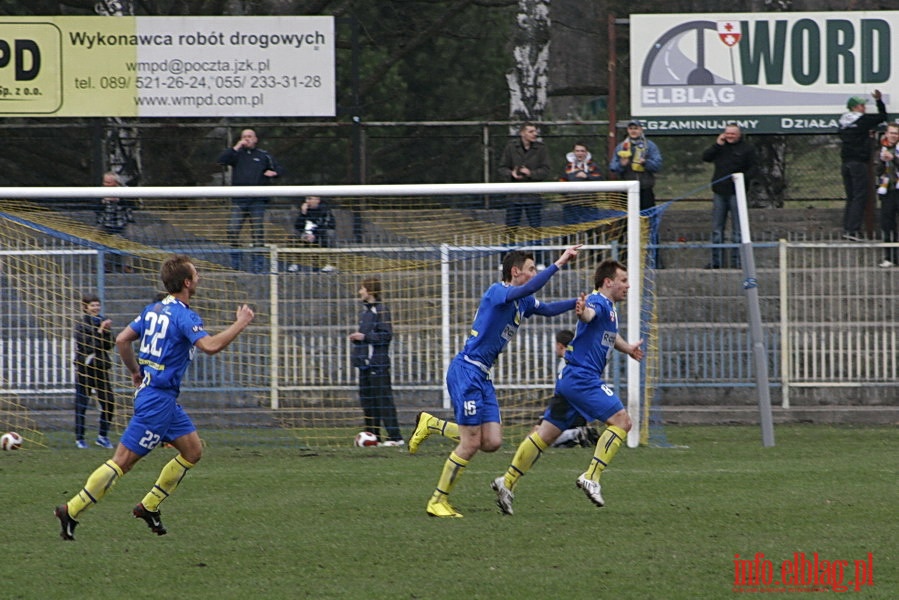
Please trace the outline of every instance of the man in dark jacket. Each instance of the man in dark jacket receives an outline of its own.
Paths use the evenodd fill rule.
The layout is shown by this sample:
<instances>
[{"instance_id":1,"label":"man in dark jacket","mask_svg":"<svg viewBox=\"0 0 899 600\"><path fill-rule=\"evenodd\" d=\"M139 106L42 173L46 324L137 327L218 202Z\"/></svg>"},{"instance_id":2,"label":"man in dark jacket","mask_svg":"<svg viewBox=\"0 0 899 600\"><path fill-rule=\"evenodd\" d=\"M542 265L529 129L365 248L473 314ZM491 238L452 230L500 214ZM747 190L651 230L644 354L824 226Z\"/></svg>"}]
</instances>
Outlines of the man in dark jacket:
<instances>
[{"instance_id":1,"label":"man in dark jacket","mask_svg":"<svg viewBox=\"0 0 899 600\"><path fill-rule=\"evenodd\" d=\"M749 179L757 161L755 147L743 140L740 127L733 123L727 125L714 144L703 152L702 161L715 163L712 177L713 211L712 244L723 244L728 212L731 216L732 228L732 242L735 246L731 252L731 268L740 268L739 245L742 241L735 188L731 174L742 173L746 176L746 185L748 189ZM723 265L723 253L721 247L712 249L712 262L705 268L720 269Z\"/></svg>"},{"instance_id":2,"label":"man in dark jacket","mask_svg":"<svg viewBox=\"0 0 899 600\"><path fill-rule=\"evenodd\" d=\"M232 167L232 186L256 186L267 185L275 178L283 174L283 170L271 154L257 148L258 139L254 130L246 129L241 132L241 137L233 147L225 150L218 159L217 163ZM227 230L227 236L232 247L237 247L240 229L247 218L251 219L253 246L258 249L264 245L264 219L266 206L270 199L266 197L254 197L240 198L236 197L232 200L233 206ZM262 255L258 255L254 261L254 271L261 272L264 261ZM240 253L234 252L231 258L234 270L240 269Z\"/></svg>"},{"instance_id":3,"label":"man in dark jacket","mask_svg":"<svg viewBox=\"0 0 899 600\"><path fill-rule=\"evenodd\" d=\"M362 281L358 290L359 297L363 304L358 330L348 337L352 341L351 356L352 365L359 369L359 397L364 416L365 431L373 433L378 439L381 446L402 446L405 442L399 429L397 413L393 398L390 368L389 345L392 339L392 324L390 309L381 302L381 283L378 277L368 277ZM382 423L387 433L387 440L381 440L380 429Z\"/></svg>"},{"instance_id":4,"label":"man in dark jacket","mask_svg":"<svg viewBox=\"0 0 899 600\"><path fill-rule=\"evenodd\" d=\"M861 232L863 215L871 183L868 167L872 156L871 131L889 119L879 90L874 90L872 95L876 102L878 114L866 115L866 99L859 97L851 97L847 102L848 111L839 118L839 135L842 143L841 154L842 165L841 170L846 196L843 225L843 238L858 241L863 239Z\"/></svg>"},{"instance_id":5,"label":"man in dark jacket","mask_svg":"<svg viewBox=\"0 0 899 600\"><path fill-rule=\"evenodd\" d=\"M519 138L511 140L504 149L498 169L501 182L532 182L548 180L551 171L547 150L543 143L537 140L538 134L537 127L533 123L527 122L522 124L519 130ZM539 229L542 224L542 202L539 195L527 194L508 198L506 213L506 227L515 227L519 225L523 211L531 228Z\"/></svg>"},{"instance_id":6,"label":"man in dark jacket","mask_svg":"<svg viewBox=\"0 0 899 600\"><path fill-rule=\"evenodd\" d=\"M101 302L96 294L85 294L81 301L83 313L74 328L75 350L75 423L76 445L79 449L85 449L89 447L85 439L85 416L91 390L96 390L100 409L98 436L95 443L104 448L113 448L108 434L114 411L114 398L110 380L111 363L109 357L109 351L114 347L114 336L111 331L112 321L101 315Z\"/></svg>"},{"instance_id":7,"label":"man in dark jacket","mask_svg":"<svg viewBox=\"0 0 899 600\"><path fill-rule=\"evenodd\" d=\"M308 196L302 200L294 225L294 231L296 235L304 244L317 246L323 248L336 248L335 232L336 222L333 212L326 202L320 196ZM308 258L313 261L320 261L320 266L316 268L322 272L333 272L338 269L326 260L332 255L322 256L301 256L299 258ZM288 266L288 271L295 272L310 268L295 263Z\"/></svg>"},{"instance_id":8,"label":"man in dark jacket","mask_svg":"<svg viewBox=\"0 0 899 600\"><path fill-rule=\"evenodd\" d=\"M297 217L294 224L294 229L297 236L304 242L317 245L324 248L335 248L334 234L336 225L336 220L330 207L318 196L309 196L301 203Z\"/></svg>"}]
</instances>

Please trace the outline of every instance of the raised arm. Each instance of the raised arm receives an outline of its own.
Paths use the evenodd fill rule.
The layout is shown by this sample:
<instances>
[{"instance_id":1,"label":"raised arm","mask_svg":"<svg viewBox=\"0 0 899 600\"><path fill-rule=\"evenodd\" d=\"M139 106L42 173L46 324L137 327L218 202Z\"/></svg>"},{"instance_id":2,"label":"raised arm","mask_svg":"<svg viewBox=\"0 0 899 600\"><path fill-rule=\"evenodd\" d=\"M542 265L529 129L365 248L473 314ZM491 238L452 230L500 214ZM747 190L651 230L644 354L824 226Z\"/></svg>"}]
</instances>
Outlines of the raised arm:
<instances>
[{"instance_id":1,"label":"raised arm","mask_svg":"<svg viewBox=\"0 0 899 600\"><path fill-rule=\"evenodd\" d=\"M252 321L255 315L251 308L244 304L237 310L235 321L226 329L214 335L206 336L199 339L194 345L208 355L213 355L219 352L228 346Z\"/></svg>"},{"instance_id":2,"label":"raised arm","mask_svg":"<svg viewBox=\"0 0 899 600\"><path fill-rule=\"evenodd\" d=\"M516 300L532 294L541 289L557 271L564 266L577 255L582 243L577 245L567 248L559 258L549 267L536 275L528 282L521 286L514 286L507 289L506 300L507 302Z\"/></svg>"}]
</instances>

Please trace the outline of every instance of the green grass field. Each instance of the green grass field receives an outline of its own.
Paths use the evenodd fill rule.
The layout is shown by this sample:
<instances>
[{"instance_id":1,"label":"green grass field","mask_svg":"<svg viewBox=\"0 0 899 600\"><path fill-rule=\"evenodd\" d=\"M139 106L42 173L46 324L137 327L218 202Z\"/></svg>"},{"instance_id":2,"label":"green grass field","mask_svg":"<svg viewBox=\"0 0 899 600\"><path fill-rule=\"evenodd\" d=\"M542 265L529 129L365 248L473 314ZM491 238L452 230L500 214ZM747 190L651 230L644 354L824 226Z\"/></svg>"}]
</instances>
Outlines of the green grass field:
<instances>
[{"instance_id":1,"label":"green grass field","mask_svg":"<svg viewBox=\"0 0 899 600\"><path fill-rule=\"evenodd\" d=\"M762 448L758 427L668 427L668 440L685 448L622 450L603 478L607 507L597 510L573 484L590 459L588 449L551 449L518 487L514 517L503 517L494 506L489 481L504 470L518 441L509 439L500 453L478 455L457 485L452 500L465 519L440 520L427 517L423 509L451 446L446 440L430 439L416 456L394 449L343 449L318 452L265 445L264 430L258 443L238 448L233 436L201 431L209 444L204 459L161 509L170 534L158 538L130 514L173 451L157 450L124 477L99 505L82 514L75 542L61 542L52 507L66 501L109 453L98 448L83 452L69 447L70 439L48 437L51 448L0 453L0 510L4 531L0 598L287 598L508 599L529 598L714 599L734 597L735 553L749 559L761 552L778 567L799 552L828 561L848 560L847 581L855 578L851 565L873 553L873 585L848 594L860 598L895 598L899 589L899 528L897 522L899 439L895 428L839 428L815 426L777 427L777 447Z\"/></svg>"}]
</instances>

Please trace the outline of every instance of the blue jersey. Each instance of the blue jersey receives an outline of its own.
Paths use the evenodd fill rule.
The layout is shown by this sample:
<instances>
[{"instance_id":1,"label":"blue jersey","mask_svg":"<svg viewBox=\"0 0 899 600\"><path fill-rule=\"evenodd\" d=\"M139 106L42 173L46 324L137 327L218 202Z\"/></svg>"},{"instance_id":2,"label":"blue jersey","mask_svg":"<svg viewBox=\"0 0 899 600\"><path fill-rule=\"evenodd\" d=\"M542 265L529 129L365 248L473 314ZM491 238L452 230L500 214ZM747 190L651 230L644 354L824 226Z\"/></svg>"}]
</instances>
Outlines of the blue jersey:
<instances>
[{"instance_id":1,"label":"blue jersey","mask_svg":"<svg viewBox=\"0 0 899 600\"><path fill-rule=\"evenodd\" d=\"M495 283L489 287L482 298L474 319L470 333L461 352L471 359L477 361L489 369L517 332L523 320L532 314L535 307L539 305L539 301L532 295L508 301L509 292L516 288L504 283Z\"/></svg>"},{"instance_id":2,"label":"blue jersey","mask_svg":"<svg viewBox=\"0 0 899 600\"><path fill-rule=\"evenodd\" d=\"M574 300L542 303L532 295L542 288L559 269L553 264L533 277L530 281L521 286L513 286L508 283L500 282L492 284L483 295L474 319L470 333L460 354L489 370L498 356L515 335L523 319L536 313L545 316L553 316L574 308Z\"/></svg>"},{"instance_id":3,"label":"blue jersey","mask_svg":"<svg viewBox=\"0 0 899 600\"><path fill-rule=\"evenodd\" d=\"M179 393L181 381L184 373L195 354L195 342L209 334L205 331L203 322L199 315L179 300L170 295L161 301L150 304L129 325L139 336L138 364L144 377L142 386Z\"/></svg>"},{"instance_id":4,"label":"blue jersey","mask_svg":"<svg viewBox=\"0 0 899 600\"><path fill-rule=\"evenodd\" d=\"M567 364L577 367L588 369L601 376L614 346L618 330L618 318L613 302L595 290L586 299L586 306L595 311L595 317L588 323L579 321L576 330L576 334L565 353L564 358Z\"/></svg>"}]
</instances>

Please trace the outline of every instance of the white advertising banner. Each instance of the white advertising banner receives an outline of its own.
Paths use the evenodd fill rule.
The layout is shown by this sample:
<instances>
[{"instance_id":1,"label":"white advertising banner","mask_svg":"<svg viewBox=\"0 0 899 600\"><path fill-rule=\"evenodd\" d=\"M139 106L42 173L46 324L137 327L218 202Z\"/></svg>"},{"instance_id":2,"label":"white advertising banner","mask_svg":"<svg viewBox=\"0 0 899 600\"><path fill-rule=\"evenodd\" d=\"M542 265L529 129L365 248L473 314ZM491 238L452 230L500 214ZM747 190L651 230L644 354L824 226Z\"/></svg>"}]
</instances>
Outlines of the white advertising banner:
<instances>
[{"instance_id":1,"label":"white advertising banner","mask_svg":"<svg viewBox=\"0 0 899 600\"><path fill-rule=\"evenodd\" d=\"M333 17L98 17L0 17L0 116L268 117L311 116L335 116L335 52Z\"/></svg>"},{"instance_id":2,"label":"white advertising banner","mask_svg":"<svg viewBox=\"0 0 899 600\"><path fill-rule=\"evenodd\" d=\"M889 110L890 99L899 97L899 79L892 77L892 33L899 30L899 11L873 12L802 12L630 15L631 114L646 121L647 129L658 134L717 133L730 120L755 133L783 133L835 132L839 115L846 111L846 102L852 95L869 99L869 110L875 110L870 92L880 90Z\"/></svg>"}]
</instances>

